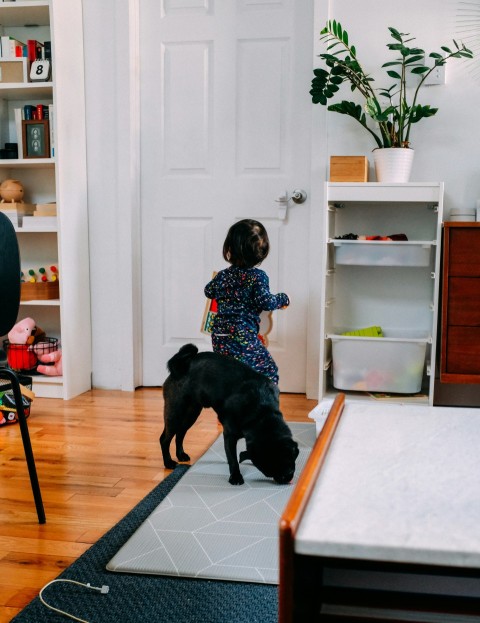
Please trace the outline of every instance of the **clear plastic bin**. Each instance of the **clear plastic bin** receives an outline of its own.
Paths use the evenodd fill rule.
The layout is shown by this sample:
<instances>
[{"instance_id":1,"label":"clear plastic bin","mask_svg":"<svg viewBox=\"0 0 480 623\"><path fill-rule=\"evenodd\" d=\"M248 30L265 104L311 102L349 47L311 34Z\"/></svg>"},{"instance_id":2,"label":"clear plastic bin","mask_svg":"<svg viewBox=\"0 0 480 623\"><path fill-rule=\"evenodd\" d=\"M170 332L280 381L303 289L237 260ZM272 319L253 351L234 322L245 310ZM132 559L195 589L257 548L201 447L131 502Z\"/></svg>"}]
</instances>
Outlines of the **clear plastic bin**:
<instances>
[{"instance_id":1,"label":"clear plastic bin","mask_svg":"<svg viewBox=\"0 0 480 623\"><path fill-rule=\"evenodd\" d=\"M333 384L336 389L360 391L404 393L415 393L421 391L427 343L431 341L429 337L419 338L387 337L369 338L331 334L326 336L332 340Z\"/></svg>"},{"instance_id":2,"label":"clear plastic bin","mask_svg":"<svg viewBox=\"0 0 480 623\"><path fill-rule=\"evenodd\" d=\"M333 240L335 251L335 258L336 264L345 265L390 266L429 266L430 260L432 242L424 241L408 242L410 241L370 241L348 240Z\"/></svg>"}]
</instances>

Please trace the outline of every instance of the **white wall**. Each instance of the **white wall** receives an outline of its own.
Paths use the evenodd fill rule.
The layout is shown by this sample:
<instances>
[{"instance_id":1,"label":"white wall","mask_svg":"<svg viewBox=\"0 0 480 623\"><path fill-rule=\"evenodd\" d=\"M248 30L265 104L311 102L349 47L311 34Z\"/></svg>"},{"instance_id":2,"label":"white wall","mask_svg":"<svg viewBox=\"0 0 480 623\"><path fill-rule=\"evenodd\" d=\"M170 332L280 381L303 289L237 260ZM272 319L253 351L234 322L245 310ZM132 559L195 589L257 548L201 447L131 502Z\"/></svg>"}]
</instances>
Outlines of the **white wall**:
<instances>
[{"instance_id":1,"label":"white wall","mask_svg":"<svg viewBox=\"0 0 480 623\"><path fill-rule=\"evenodd\" d=\"M476 119L480 98L480 74L474 80L474 63L452 58L447 64L446 85L422 87L418 103L431 105L440 109L434 117L422 120L414 126L411 135L411 147L416 151L411 181L445 181L445 209L447 217L452 207L474 207L480 195L480 133ZM427 54L433 51L440 52L440 45L452 46L452 38L460 40L458 7L462 3L449 0L404 0L401 4L382 0L369 0L360 4L355 0L331 0L330 17L340 22L349 34L349 42L355 45L358 59L366 71L375 77L375 86L389 87L393 82L380 67L383 63L395 59L395 54L386 48L386 44L393 42L387 27L391 26L416 38L414 44L425 50ZM363 128L351 118L332 112L327 112L327 155L367 155L372 166L370 179L374 180L372 150L376 145ZM350 100L352 96L350 89L344 86L343 98Z\"/></svg>"},{"instance_id":2,"label":"white wall","mask_svg":"<svg viewBox=\"0 0 480 623\"><path fill-rule=\"evenodd\" d=\"M137 347L140 339L138 275L139 267L137 170L140 165L136 151L135 64L137 60L130 16L142 5L140 0L83 0L86 60L88 188L90 229L93 342L93 384L97 387L132 390L141 377ZM473 207L480 196L480 143L476 112L480 103L480 76L474 77L472 65L453 60L447 70L447 85L425 88L420 102L439 107L436 117L419 122L412 136L412 146L416 152L412 181L444 181L446 190L445 207L447 214L451 207ZM388 25L415 35L419 46L430 52L458 37L457 2L450 0L405 0L401 3L384 0L329 0L330 16L340 21L347 30L365 69L377 75L381 64L392 59L386 45L389 40ZM328 178L327 163L330 155L367 155L371 163L373 145L365 131L352 120L317 106L314 112L312 163L314 178L311 195L320 207L322 199L322 181ZM326 16L327 0L315 0L317 21L314 25L316 53L320 51L318 38ZM311 345L310 357L316 358L317 335L313 327L310 337ZM315 240L321 218L316 218L312 224L311 239ZM379 80L379 86L390 86L389 81ZM305 84L306 97L311 85Z\"/></svg>"}]
</instances>

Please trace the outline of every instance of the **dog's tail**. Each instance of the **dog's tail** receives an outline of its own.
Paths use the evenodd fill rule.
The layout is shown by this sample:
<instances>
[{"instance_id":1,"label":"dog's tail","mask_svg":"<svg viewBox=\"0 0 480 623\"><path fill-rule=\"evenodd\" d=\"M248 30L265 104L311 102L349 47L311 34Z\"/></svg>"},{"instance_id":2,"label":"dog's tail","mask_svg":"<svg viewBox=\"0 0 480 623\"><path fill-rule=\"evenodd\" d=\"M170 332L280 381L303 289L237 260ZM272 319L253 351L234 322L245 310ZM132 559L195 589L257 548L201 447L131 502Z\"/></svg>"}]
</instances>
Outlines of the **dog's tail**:
<instances>
[{"instance_id":1,"label":"dog's tail","mask_svg":"<svg viewBox=\"0 0 480 623\"><path fill-rule=\"evenodd\" d=\"M172 377L178 379L184 376L188 371L192 360L198 352L198 348L193 344L190 343L183 346L180 349L167 363L167 367Z\"/></svg>"}]
</instances>

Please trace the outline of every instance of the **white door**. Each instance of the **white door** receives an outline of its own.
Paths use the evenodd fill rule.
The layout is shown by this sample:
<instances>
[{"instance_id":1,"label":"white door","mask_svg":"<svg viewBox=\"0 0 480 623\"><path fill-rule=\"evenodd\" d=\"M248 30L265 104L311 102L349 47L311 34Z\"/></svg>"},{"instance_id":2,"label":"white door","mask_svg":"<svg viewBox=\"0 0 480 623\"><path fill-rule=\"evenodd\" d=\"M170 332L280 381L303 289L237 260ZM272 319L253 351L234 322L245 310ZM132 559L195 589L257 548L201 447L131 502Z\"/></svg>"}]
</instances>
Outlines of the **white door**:
<instances>
[{"instance_id":1,"label":"white door","mask_svg":"<svg viewBox=\"0 0 480 623\"><path fill-rule=\"evenodd\" d=\"M269 348L280 369L280 390L292 392L305 392L308 289L308 248L309 200L298 206L290 200L286 218L282 221L277 198L298 189L309 190L310 168L311 101L308 93L311 78L313 23L313 0L140 0L141 100L141 162L143 385L162 385L167 374L166 363L182 344L193 342L202 350L210 349L210 338L199 332L205 304L203 289L213 272L226 266L220 251L229 226L238 218L256 218L266 226L271 242L270 255L261 267L269 274L272 292L286 291L292 301L289 309L275 312Z\"/></svg>"}]
</instances>

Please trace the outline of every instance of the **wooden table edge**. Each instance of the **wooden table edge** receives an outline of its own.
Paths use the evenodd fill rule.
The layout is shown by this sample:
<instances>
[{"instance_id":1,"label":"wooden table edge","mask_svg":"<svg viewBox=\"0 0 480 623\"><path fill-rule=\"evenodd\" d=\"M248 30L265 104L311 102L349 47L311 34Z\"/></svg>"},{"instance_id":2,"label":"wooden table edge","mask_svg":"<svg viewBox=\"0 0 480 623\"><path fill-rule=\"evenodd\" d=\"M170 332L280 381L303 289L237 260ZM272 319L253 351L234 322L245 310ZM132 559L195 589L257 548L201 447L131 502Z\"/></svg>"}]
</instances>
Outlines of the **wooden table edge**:
<instances>
[{"instance_id":1,"label":"wooden table edge","mask_svg":"<svg viewBox=\"0 0 480 623\"><path fill-rule=\"evenodd\" d=\"M346 397L343 393L339 393L335 398L324 425L315 443L297 483L280 519L279 552L279 623L291 623L293 619L294 546L295 535L321 469L343 411Z\"/></svg>"}]
</instances>

